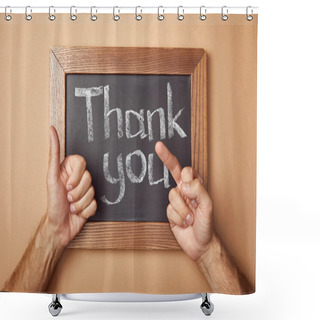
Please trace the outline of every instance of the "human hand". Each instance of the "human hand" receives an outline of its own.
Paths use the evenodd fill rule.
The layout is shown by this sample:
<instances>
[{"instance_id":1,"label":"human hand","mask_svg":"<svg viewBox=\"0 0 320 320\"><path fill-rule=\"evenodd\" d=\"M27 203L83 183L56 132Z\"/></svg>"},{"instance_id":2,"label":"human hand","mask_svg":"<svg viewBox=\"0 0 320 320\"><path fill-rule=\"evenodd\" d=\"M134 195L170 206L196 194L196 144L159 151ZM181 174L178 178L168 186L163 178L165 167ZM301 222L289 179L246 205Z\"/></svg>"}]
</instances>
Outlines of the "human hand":
<instances>
[{"instance_id":1,"label":"human hand","mask_svg":"<svg viewBox=\"0 0 320 320\"><path fill-rule=\"evenodd\" d=\"M50 146L49 165L47 177L47 194L48 204L46 218L46 224L55 234L60 245L64 247L80 232L89 217L94 215L97 208L97 204L94 198L94 189L91 183L91 175L86 169L86 163L84 157L77 155L71 155L65 158L60 165L60 147L58 135L54 127L50 127Z\"/></svg>"},{"instance_id":2,"label":"human hand","mask_svg":"<svg viewBox=\"0 0 320 320\"><path fill-rule=\"evenodd\" d=\"M197 174L191 167L186 167L182 169L178 160L165 146L161 141L156 143L155 150L159 157L170 172L176 182L177 187L171 189L169 193L169 204L167 208L167 216L170 223L171 229L177 241L184 251L192 260L197 261L210 249L211 241L213 237L213 228L212 202L210 197Z\"/></svg>"}]
</instances>

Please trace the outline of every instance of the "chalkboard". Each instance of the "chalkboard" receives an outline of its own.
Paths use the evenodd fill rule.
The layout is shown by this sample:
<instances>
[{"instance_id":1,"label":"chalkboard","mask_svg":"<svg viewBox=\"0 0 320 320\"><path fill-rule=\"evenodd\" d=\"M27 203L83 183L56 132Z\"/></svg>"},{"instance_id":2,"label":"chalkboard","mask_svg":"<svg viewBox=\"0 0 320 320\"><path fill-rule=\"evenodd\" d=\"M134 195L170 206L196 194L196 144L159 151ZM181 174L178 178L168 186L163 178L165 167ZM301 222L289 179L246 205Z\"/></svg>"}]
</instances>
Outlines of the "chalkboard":
<instances>
[{"instance_id":1,"label":"chalkboard","mask_svg":"<svg viewBox=\"0 0 320 320\"><path fill-rule=\"evenodd\" d=\"M207 77L206 68L207 60L205 51L200 48L151 48L129 47L53 47L50 52L50 124L56 128L60 141L60 161L70 154L80 154L84 156L93 179L98 207L97 214L87 222L82 230L73 241L69 243L68 248L92 249L141 249L180 250L166 217L166 209L168 202L168 192L176 184L154 151L155 142L160 140L176 155L183 166L190 165L198 172L206 187L207 175Z\"/></svg>"},{"instance_id":2,"label":"chalkboard","mask_svg":"<svg viewBox=\"0 0 320 320\"><path fill-rule=\"evenodd\" d=\"M82 155L86 160L88 169L92 176L92 183L95 189L95 196L98 206L97 212L90 220L99 221L167 221L166 210L168 203L168 193L171 188L176 186L173 179L154 151L155 144L159 139L175 154L183 167L191 165L190 115L191 116L190 76L184 75L132 75L68 74L66 80L66 155L77 154Z\"/></svg>"}]
</instances>

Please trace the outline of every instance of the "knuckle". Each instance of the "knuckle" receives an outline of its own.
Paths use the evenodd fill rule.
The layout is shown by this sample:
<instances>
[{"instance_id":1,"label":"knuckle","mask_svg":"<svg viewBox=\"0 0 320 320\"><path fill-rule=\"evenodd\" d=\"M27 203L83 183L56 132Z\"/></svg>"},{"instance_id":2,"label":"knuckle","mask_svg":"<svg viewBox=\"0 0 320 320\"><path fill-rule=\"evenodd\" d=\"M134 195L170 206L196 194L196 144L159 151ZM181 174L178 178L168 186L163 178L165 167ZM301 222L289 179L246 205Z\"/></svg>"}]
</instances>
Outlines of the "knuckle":
<instances>
[{"instance_id":1,"label":"knuckle","mask_svg":"<svg viewBox=\"0 0 320 320\"><path fill-rule=\"evenodd\" d=\"M84 157L80 155L75 155L76 159L75 157L76 161L77 161L81 164L85 166L86 166L86 161Z\"/></svg>"},{"instance_id":2,"label":"knuckle","mask_svg":"<svg viewBox=\"0 0 320 320\"><path fill-rule=\"evenodd\" d=\"M84 174L86 179L87 179L87 182L88 180L90 185L92 182L92 177L89 171L87 169Z\"/></svg>"},{"instance_id":3,"label":"knuckle","mask_svg":"<svg viewBox=\"0 0 320 320\"><path fill-rule=\"evenodd\" d=\"M202 184L200 180L198 179L200 178L195 178L194 181L194 185L196 189L197 189L201 188Z\"/></svg>"},{"instance_id":4,"label":"knuckle","mask_svg":"<svg viewBox=\"0 0 320 320\"><path fill-rule=\"evenodd\" d=\"M172 205L170 203L167 208L167 216L168 220L174 223L175 224L181 225L183 222L182 218L177 214L175 212L173 209Z\"/></svg>"},{"instance_id":5,"label":"knuckle","mask_svg":"<svg viewBox=\"0 0 320 320\"><path fill-rule=\"evenodd\" d=\"M68 191L68 196L70 195L72 199L71 203L72 202L74 202L79 200L79 196L78 193L73 190L72 189L69 193Z\"/></svg>"},{"instance_id":6,"label":"knuckle","mask_svg":"<svg viewBox=\"0 0 320 320\"><path fill-rule=\"evenodd\" d=\"M207 210L212 213L213 211L213 203L211 199L209 198L211 197L208 197Z\"/></svg>"},{"instance_id":7,"label":"knuckle","mask_svg":"<svg viewBox=\"0 0 320 320\"><path fill-rule=\"evenodd\" d=\"M93 210L96 211L97 209L97 201L94 199L93 198L92 204Z\"/></svg>"},{"instance_id":8,"label":"knuckle","mask_svg":"<svg viewBox=\"0 0 320 320\"><path fill-rule=\"evenodd\" d=\"M92 199L94 197L95 193L94 187L91 185L91 187L89 189Z\"/></svg>"},{"instance_id":9,"label":"knuckle","mask_svg":"<svg viewBox=\"0 0 320 320\"><path fill-rule=\"evenodd\" d=\"M171 202L173 198L175 193L175 189L173 187L169 192L168 197L170 202Z\"/></svg>"},{"instance_id":10,"label":"knuckle","mask_svg":"<svg viewBox=\"0 0 320 320\"><path fill-rule=\"evenodd\" d=\"M71 206L74 212L79 212L79 205L77 203L73 203Z\"/></svg>"},{"instance_id":11,"label":"knuckle","mask_svg":"<svg viewBox=\"0 0 320 320\"><path fill-rule=\"evenodd\" d=\"M178 194L177 187L176 188L172 188L169 192L169 200L172 201L177 195Z\"/></svg>"},{"instance_id":12,"label":"knuckle","mask_svg":"<svg viewBox=\"0 0 320 320\"><path fill-rule=\"evenodd\" d=\"M167 208L167 214L168 220L174 221L175 220L174 217L175 216L173 208L170 203Z\"/></svg>"},{"instance_id":13,"label":"knuckle","mask_svg":"<svg viewBox=\"0 0 320 320\"><path fill-rule=\"evenodd\" d=\"M72 155L68 155L65 159L66 162L70 161L74 156Z\"/></svg>"},{"instance_id":14,"label":"knuckle","mask_svg":"<svg viewBox=\"0 0 320 320\"><path fill-rule=\"evenodd\" d=\"M179 212L179 215L178 213L181 224L186 218L187 214L188 213L181 212Z\"/></svg>"},{"instance_id":15,"label":"knuckle","mask_svg":"<svg viewBox=\"0 0 320 320\"><path fill-rule=\"evenodd\" d=\"M186 176L186 175L189 176L193 174L193 170L192 167L188 166L186 168L185 166L182 170L181 175Z\"/></svg>"},{"instance_id":16,"label":"knuckle","mask_svg":"<svg viewBox=\"0 0 320 320\"><path fill-rule=\"evenodd\" d=\"M185 206L181 212L181 215L184 220L188 214L190 211L186 206Z\"/></svg>"},{"instance_id":17,"label":"knuckle","mask_svg":"<svg viewBox=\"0 0 320 320\"><path fill-rule=\"evenodd\" d=\"M177 225L181 227L182 225L183 227L183 223L184 219L180 216L177 214L174 220Z\"/></svg>"},{"instance_id":18,"label":"knuckle","mask_svg":"<svg viewBox=\"0 0 320 320\"><path fill-rule=\"evenodd\" d=\"M172 158L172 161L176 162L177 161L177 157L173 154L171 154Z\"/></svg>"}]
</instances>

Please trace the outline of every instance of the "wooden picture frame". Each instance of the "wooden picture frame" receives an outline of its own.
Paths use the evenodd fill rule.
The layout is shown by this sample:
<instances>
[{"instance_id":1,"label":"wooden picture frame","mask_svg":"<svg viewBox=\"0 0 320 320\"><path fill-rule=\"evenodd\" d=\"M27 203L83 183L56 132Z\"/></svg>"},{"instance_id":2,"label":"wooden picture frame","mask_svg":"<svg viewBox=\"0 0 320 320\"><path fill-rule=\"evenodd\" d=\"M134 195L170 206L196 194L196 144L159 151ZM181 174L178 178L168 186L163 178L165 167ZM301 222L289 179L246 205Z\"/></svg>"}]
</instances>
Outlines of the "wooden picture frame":
<instances>
[{"instance_id":1,"label":"wooden picture frame","mask_svg":"<svg viewBox=\"0 0 320 320\"><path fill-rule=\"evenodd\" d=\"M127 47L53 47L50 53L50 124L56 128L60 141L60 160L65 159L65 118L66 74L118 74L191 75L191 165L199 174L206 187L207 181L207 86L206 55L204 49L184 48L149 48ZM88 221L83 229L67 248L95 249L160 249L170 250L181 249L175 239L168 222L94 222Z\"/></svg>"}]
</instances>

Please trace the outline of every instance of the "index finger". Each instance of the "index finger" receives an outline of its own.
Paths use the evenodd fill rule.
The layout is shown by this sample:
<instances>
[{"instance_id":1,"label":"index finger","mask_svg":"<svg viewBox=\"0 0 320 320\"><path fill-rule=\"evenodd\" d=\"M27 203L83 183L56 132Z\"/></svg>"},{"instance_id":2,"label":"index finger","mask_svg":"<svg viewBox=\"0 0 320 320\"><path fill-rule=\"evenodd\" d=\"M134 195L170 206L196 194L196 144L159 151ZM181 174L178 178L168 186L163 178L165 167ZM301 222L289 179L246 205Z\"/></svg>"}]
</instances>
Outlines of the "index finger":
<instances>
[{"instance_id":1,"label":"index finger","mask_svg":"<svg viewBox=\"0 0 320 320\"><path fill-rule=\"evenodd\" d=\"M155 150L157 154L163 163L168 169L176 182L177 186L180 187L181 183L181 166L178 160L168 149L162 142L158 141L155 146Z\"/></svg>"}]
</instances>

